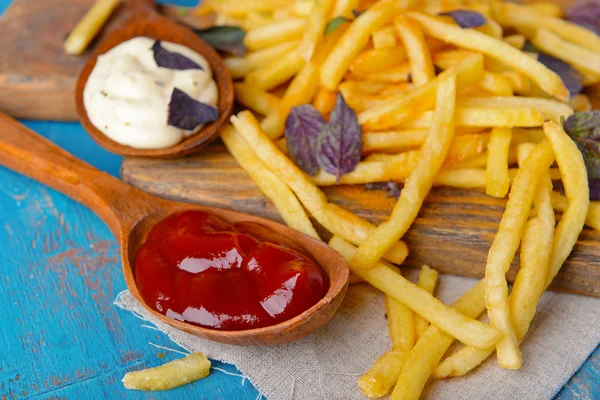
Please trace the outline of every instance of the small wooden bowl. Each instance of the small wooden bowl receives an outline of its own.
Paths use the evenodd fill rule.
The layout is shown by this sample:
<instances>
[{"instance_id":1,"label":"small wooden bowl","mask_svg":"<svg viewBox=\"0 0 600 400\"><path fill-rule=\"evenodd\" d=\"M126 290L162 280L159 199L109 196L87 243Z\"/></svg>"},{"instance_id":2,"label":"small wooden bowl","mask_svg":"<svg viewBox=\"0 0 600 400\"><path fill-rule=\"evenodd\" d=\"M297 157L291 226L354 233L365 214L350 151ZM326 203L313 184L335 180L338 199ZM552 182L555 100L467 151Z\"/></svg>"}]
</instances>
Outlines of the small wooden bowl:
<instances>
[{"instance_id":1,"label":"small wooden bowl","mask_svg":"<svg viewBox=\"0 0 600 400\"><path fill-rule=\"evenodd\" d=\"M150 1L132 2L125 18L98 46L89 58L79 76L75 91L75 100L77 112L82 125L91 137L102 147L111 152L125 156L160 158L172 158L194 152L205 146L215 139L226 125L232 112L234 101L234 93L232 79L221 58L215 50L197 35L190 30L163 16L154 11ZM97 57L123 42L138 36L144 36L157 40L167 41L183 45L197 52L206 58L211 67L218 90L218 108L220 116L218 120L204 126L200 131L172 146L158 149L138 149L115 142L96 128L90 120L84 105L83 94L86 83L97 61Z\"/></svg>"}]
</instances>

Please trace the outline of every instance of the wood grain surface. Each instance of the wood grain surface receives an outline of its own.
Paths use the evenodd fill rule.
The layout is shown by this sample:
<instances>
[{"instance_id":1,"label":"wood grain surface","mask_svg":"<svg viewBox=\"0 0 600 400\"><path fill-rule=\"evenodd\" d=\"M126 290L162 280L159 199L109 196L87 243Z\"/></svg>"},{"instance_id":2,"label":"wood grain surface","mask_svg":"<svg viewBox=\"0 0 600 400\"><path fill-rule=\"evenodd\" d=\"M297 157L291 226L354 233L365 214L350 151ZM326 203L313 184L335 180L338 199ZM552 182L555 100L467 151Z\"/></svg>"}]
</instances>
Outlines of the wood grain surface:
<instances>
[{"instance_id":1,"label":"wood grain surface","mask_svg":"<svg viewBox=\"0 0 600 400\"><path fill-rule=\"evenodd\" d=\"M482 192L449 188L434 188L428 197L417 219L405 238L410 250L406 265L417 268L425 263L443 272L472 277L483 277L485 269L487 254L497 230L505 205L505 200L492 198ZM212 146L200 154L175 160L153 160L137 158L125 158L122 165L121 176L125 181L148 192L171 199L237 210L283 222L271 202L264 197L257 187L229 154L221 143ZM553 282L551 289L600 297L600 233L585 227L579 241L570 257ZM378 225L388 218L395 201L379 191L366 191L362 185L323 188L329 200ZM517 256L508 275L509 281L513 281L518 267Z\"/></svg>"}]
</instances>

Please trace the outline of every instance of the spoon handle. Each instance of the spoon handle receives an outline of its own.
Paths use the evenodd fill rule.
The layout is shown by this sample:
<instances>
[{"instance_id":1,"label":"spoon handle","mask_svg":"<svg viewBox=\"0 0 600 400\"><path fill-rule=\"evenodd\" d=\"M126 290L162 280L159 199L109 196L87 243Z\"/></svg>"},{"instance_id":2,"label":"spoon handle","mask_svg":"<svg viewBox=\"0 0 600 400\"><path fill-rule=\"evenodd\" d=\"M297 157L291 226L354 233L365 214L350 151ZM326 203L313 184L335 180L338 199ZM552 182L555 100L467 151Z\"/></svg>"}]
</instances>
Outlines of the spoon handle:
<instances>
[{"instance_id":1,"label":"spoon handle","mask_svg":"<svg viewBox=\"0 0 600 400\"><path fill-rule=\"evenodd\" d=\"M123 230L133 225L138 220L152 211L151 196L99 170L75 157L10 117L0 112L0 164L61 192L75 200L85 205L102 218L119 240Z\"/></svg>"}]
</instances>

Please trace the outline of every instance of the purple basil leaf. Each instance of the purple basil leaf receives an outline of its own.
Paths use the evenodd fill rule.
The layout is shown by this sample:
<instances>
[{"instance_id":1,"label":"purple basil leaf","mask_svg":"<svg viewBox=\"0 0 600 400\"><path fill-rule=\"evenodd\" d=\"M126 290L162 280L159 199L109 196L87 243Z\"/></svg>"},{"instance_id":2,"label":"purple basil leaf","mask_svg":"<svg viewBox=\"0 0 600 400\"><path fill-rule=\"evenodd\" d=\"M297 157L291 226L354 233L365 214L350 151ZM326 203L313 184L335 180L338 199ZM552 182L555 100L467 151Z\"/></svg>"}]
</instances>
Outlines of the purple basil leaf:
<instances>
[{"instance_id":1,"label":"purple basil leaf","mask_svg":"<svg viewBox=\"0 0 600 400\"><path fill-rule=\"evenodd\" d=\"M595 201L600 200L600 179L588 179L589 192L589 196L590 200ZM557 191L564 195L565 193L563 182L559 180L553 182L553 188Z\"/></svg>"},{"instance_id":2,"label":"purple basil leaf","mask_svg":"<svg viewBox=\"0 0 600 400\"><path fill-rule=\"evenodd\" d=\"M455 10L449 12L441 13L440 15L452 17L455 22L462 28L476 28L485 25L487 22L486 18L481 14L477 12L468 10Z\"/></svg>"},{"instance_id":3,"label":"purple basil leaf","mask_svg":"<svg viewBox=\"0 0 600 400\"><path fill-rule=\"evenodd\" d=\"M600 0L580 0L577 1L569 7L565 9L566 17L568 21L575 23L593 31L595 33L600 35Z\"/></svg>"},{"instance_id":4,"label":"purple basil leaf","mask_svg":"<svg viewBox=\"0 0 600 400\"><path fill-rule=\"evenodd\" d=\"M368 190L381 190L386 192L389 197L393 197L397 199L400 197L401 190L400 186L397 182L393 181L388 181L386 182L381 182L367 183L364 187Z\"/></svg>"},{"instance_id":5,"label":"purple basil leaf","mask_svg":"<svg viewBox=\"0 0 600 400\"><path fill-rule=\"evenodd\" d=\"M593 179L600 178L600 111L593 111L589 112L577 112L570 116L564 123L565 132L574 140L582 154L586 165L589 180Z\"/></svg>"},{"instance_id":6,"label":"purple basil leaf","mask_svg":"<svg viewBox=\"0 0 600 400\"><path fill-rule=\"evenodd\" d=\"M580 73L568 64L563 61L544 53L539 52L538 61L559 75L572 96L579 94L583 88L583 83L582 85L583 78Z\"/></svg>"},{"instance_id":7,"label":"purple basil leaf","mask_svg":"<svg viewBox=\"0 0 600 400\"><path fill-rule=\"evenodd\" d=\"M246 47L244 43L244 40L246 32L240 27L231 25L225 26L217 26L202 30L195 30L195 32L204 40L217 50L231 53L237 56L243 56L246 51Z\"/></svg>"},{"instance_id":8,"label":"purple basil leaf","mask_svg":"<svg viewBox=\"0 0 600 400\"><path fill-rule=\"evenodd\" d=\"M335 108L331 113L329 123L323 126L318 138L317 149L316 155L319 166L328 173L335 175L338 180L343 175L354 170L360 159L362 147L362 134L361 127L358 122L356 114L348 105L345 101L342 94L338 92Z\"/></svg>"},{"instance_id":9,"label":"purple basil leaf","mask_svg":"<svg viewBox=\"0 0 600 400\"><path fill-rule=\"evenodd\" d=\"M216 121L219 117L219 113L218 109L198 101L194 99L178 88L174 88L171 97L168 107L168 125L177 127L186 130L192 130L201 124Z\"/></svg>"},{"instance_id":10,"label":"purple basil leaf","mask_svg":"<svg viewBox=\"0 0 600 400\"><path fill-rule=\"evenodd\" d=\"M286 120L285 133L288 149L291 157L298 167L310 175L314 175L319 171L319 166L316 157L316 148L319 134L326 122L320 112L315 109L312 105L303 105L292 108L290 113Z\"/></svg>"},{"instance_id":11,"label":"purple basil leaf","mask_svg":"<svg viewBox=\"0 0 600 400\"><path fill-rule=\"evenodd\" d=\"M195 62L181 54L175 52L171 52L162 47L161 41L155 41L152 47L154 55L154 59L159 67L160 67L178 70L184 70L195 69L204 70L201 66Z\"/></svg>"}]
</instances>

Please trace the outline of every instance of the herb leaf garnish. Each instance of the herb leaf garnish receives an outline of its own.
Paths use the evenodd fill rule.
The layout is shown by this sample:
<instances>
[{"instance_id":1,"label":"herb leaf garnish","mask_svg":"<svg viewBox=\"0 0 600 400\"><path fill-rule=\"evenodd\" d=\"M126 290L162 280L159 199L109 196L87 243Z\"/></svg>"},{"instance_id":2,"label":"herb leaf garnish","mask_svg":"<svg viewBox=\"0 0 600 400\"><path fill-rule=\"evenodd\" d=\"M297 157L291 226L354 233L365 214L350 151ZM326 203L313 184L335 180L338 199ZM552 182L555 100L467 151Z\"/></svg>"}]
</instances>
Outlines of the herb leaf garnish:
<instances>
[{"instance_id":1,"label":"herb leaf garnish","mask_svg":"<svg viewBox=\"0 0 600 400\"><path fill-rule=\"evenodd\" d=\"M378 182L368 183L364 186L366 190L381 190L386 192L389 197L393 197L397 199L400 197L401 191L400 186L397 182L393 181L388 181L386 182Z\"/></svg>"},{"instance_id":2,"label":"herb leaf garnish","mask_svg":"<svg viewBox=\"0 0 600 400\"><path fill-rule=\"evenodd\" d=\"M315 151L319 134L326 122L322 115L311 105L303 105L292 108L292 109L286 121L285 134L290 155L295 164L311 176L315 175L319 169Z\"/></svg>"},{"instance_id":3,"label":"herb leaf garnish","mask_svg":"<svg viewBox=\"0 0 600 400\"><path fill-rule=\"evenodd\" d=\"M329 21L326 26L325 29L324 34L327 35L331 33L340 27L343 23L348 22L351 20L343 16L337 16Z\"/></svg>"},{"instance_id":4,"label":"herb leaf garnish","mask_svg":"<svg viewBox=\"0 0 600 400\"><path fill-rule=\"evenodd\" d=\"M219 113L218 109L209 105L200 102L194 99L178 88L174 88L171 97L168 107L168 125L177 127L186 130L193 130L201 124L216 121L219 117Z\"/></svg>"},{"instance_id":5,"label":"herb leaf garnish","mask_svg":"<svg viewBox=\"0 0 600 400\"><path fill-rule=\"evenodd\" d=\"M580 0L575 2L569 7L565 9L566 17L569 21L582 26L600 35L600 3L596 0Z\"/></svg>"},{"instance_id":6,"label":"herb leaf garnish","mask_svg":"<svg viewBox=\"0 0 600 400\"><path fill-rule=\"evenodd\" d=\"M539 51L531 42L527 41L523 49L526 51L539 53L537 60L551 70L560 76L568 90L571 96L579 94L583 88L583 76L575 69L563 61L545 53Z\"/></svg>"},{"instance_id":7,"label":"herb leaf garnish","mask_svg":"<svg viewBox=\"0 0 600 400\"><path fill-rule=\"evenodd\" d=\"M246 33L240 26L228 25L226 26L217 26L202 30L195 30L196 33L204 40L217 50L231 53L236 56L243 56L246 51L246 47L244 43L244 40Z\"/></svg>"},{"instance_id":8,"label":"herb leaf garnish","mask_svg":"<svg viewBox=\"0 0 600 400\"><path fill-rule=\"evenodd\" d=\"M484 25L487 23L487 19L481 14L475 11L465 10L456 10L448 12L439 14L439 15L452 17L455 22L462 28L476 28Z\"/></svg>"},{"instance_id":9,"label":"herb leaf garnish","mask_svg":"<svg viewBox=\"0 0 600 400\"><path fill-rule=\"evenodd\" d=\"M353 170L359 162L363 145L362 138L362 131L355 112L349 107L341 93L338 93L334 109L331 113L329 122L323 126L318 138L316 156L320 167L328 173L336 176L337 180L343 175Z\"/></svg>"},{"instance_id":10,"label":"herb leaf garnish","mask_svg":"<svg viewBox=\"0 0 600 400\"><path fill-rule=\"evenodd\" d=\"M177 70L183 70L196 69L203 70L203 67L198 64L190 59L181 54L175 52L171 52L162 47L161 41L157 40L151 48L154 54L154 59L159 67L172 69Z\"/></svg>"}]
</instances>

